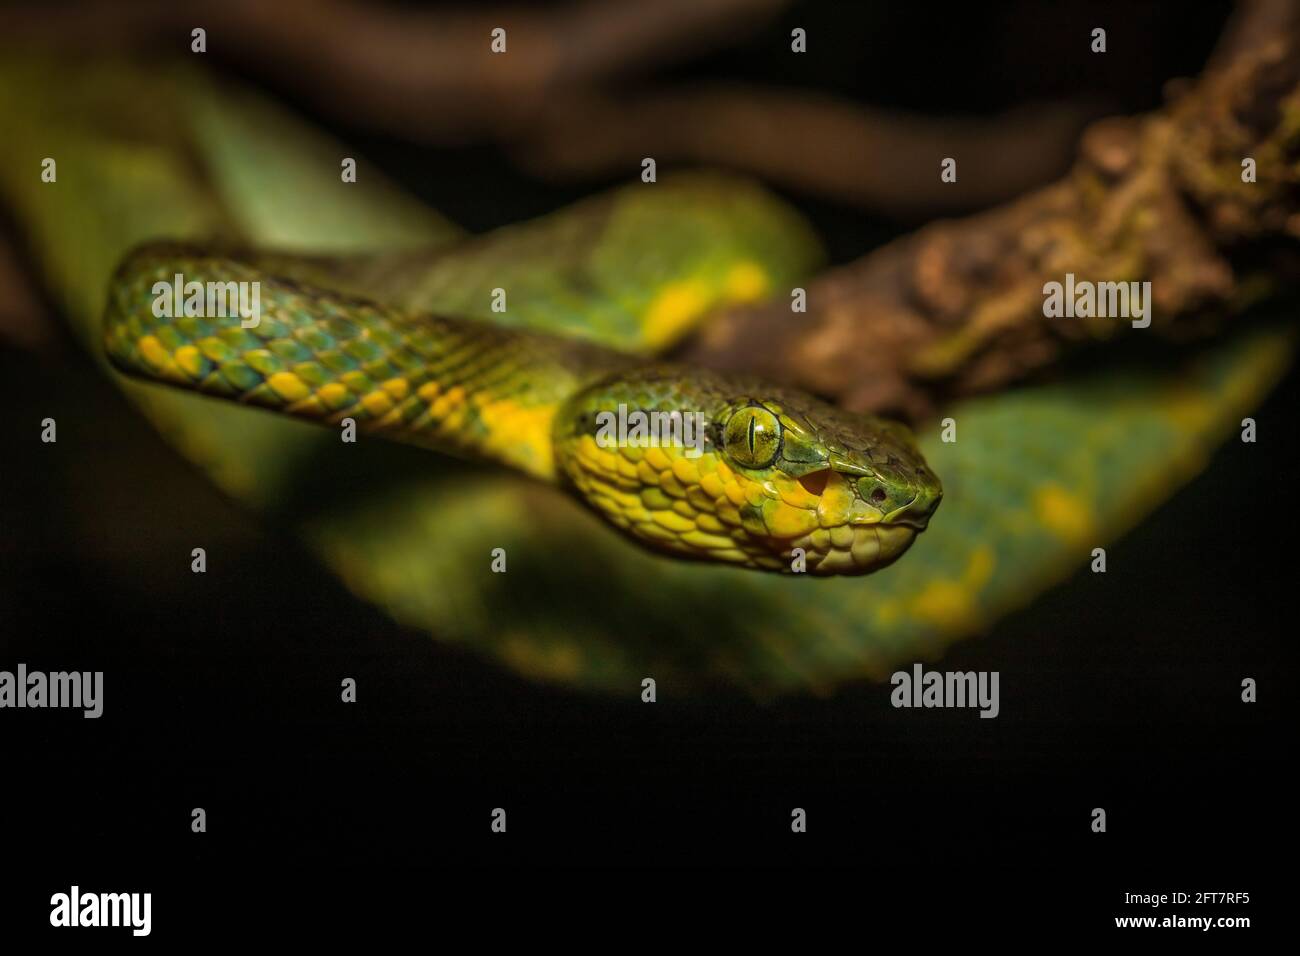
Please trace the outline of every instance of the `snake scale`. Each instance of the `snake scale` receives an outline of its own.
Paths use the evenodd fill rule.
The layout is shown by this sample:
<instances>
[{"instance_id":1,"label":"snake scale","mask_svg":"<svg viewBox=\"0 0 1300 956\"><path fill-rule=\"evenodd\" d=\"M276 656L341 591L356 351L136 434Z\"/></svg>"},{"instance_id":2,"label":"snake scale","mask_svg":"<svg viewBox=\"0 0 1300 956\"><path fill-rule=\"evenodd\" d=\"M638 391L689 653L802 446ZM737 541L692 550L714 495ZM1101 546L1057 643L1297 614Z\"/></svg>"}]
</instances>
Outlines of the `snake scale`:
<instances>
[{"instance_id":1,"label":"snake scale","mask_svg":"<svg viewBox=\"0 0 1300 956\"><path fill-rule=\"evenodd\" d=\"M905 426L881 419L852 415L803 393L754 379L635 356L590 342L473 319L426 314L315 284L325 274L379 274L390 288L416 284L425 259L406 253L393 262L379 256L352 262L222 252L198 246L152 243L129 254L112 281L104 332L106 353L121 371L227 399L333 424L349 420L362 430L466 457L489 460L569 488L614 526L649 547L680 557L778 572L803 571L816 575L861 574L886 566L905 552L937 506L943 493ZM704 423L701 445L600 440L601 415L699 415ZM179 277L208 289L258 285L259 316L248 328L234 309L206 316L201 296L180 311L155 306Z\"/></svg>"}]
</instances>

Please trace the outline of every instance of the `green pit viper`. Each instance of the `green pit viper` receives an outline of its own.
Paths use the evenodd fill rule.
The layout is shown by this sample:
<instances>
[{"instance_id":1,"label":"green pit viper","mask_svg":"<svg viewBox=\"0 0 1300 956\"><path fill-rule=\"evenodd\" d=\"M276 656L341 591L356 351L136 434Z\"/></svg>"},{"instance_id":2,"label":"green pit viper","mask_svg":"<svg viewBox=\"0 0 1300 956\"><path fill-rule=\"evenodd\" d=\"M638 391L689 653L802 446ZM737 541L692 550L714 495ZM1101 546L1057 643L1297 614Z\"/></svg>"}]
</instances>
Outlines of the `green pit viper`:
<instances>
[{"instance_id":1,"label":"green pit viper","mask_svg":"<svg viewBox=\"0 0 1300 956\"><path fill-rule=\"evenodd\" d=\"M956 442L943 442L936 422L920 422L915 432L928 469L944 477L944 505L902 560L869 577L759 574L732 564L666 558L630 541L557 485L383 441L347 445L318 425L105 371L168 443L242 506L295 535L352 590L408 627L474 651L532 679L623 695L647 676L680 693L728 684L758 695L827 690L849 679L886 678L899 663L937 657L949 643L982 630L1075 571L1187 481L1289 367L1294 342L1289 323L1268 323L1162 364L1116 360L1053 383L1004 391L942 409L956 424ZM0 55L0 114L5 124L0 199L53 298L90 355L103 359L106 293L120 301L123 276L164 249L140 245L164 237L205 249L270 248L289 254L256 260L257 277L282 276L317 294L383 304L374 316L465 316L465 334L495 336L494 323L530 336L548 333L591 343L595 355L659 353L714 308L803 286L822 256L804 220L760 189L729 177L695 175L630 185L536 220L471 238L360 161L356 183L340 183L340 158L356 154L265 99L224 86L180 63ZM146 602L156 588L189 586L190 532L177 539L176 582L134 574L125 555L117 581ZM402 255L426 264L376 293L366 261L399 263ZM221 579L227 556L209 539L209 597L241 600ZM86 426L61 420L59 449L92 470L96 461L72 438ZM726 387L727 401L778 405L780 391ZM146 501L167 497L144 472L133 494ZM184 344L180 327L158 339L171 359ZM509 289L506 313L491 313L491 291ZM57 184L40 179L46 157L58 160ZM494 549L509 555L505 574L491 570ZM245 383L254 391L268 379L252 365ZM170 541L166 527L155 527L144 540ZM900 502L908 493L900 482L884 489ZM821 424L820 413L796 404L790 407Z\"/></svg>"},{"instance_id":2,"label":"green pit viper","mask_svg":"<svg viewBox=\"0 0 1300 956\"><path fill-rule=\"evenodd\" d=\"M234 256L162 243L131 254L113 278L105 324L106 353L122 371L228 399L332 423L351 422L363 430L506 465L545 481L561 481L615 526L642 543L672 555L751 568L825 575L871 572L896 560L925 526L943 494L905 425L851 414L793 390L750 378L646 359L559 336L394 308L378 297L409 298L431 266L413 255L335 262ZM653 443L608 437L607 416L662 422L702 416L702 442L685 444L679 431ZM349 288L374 288L374 300L336 292L290 277L293 272L345 277ZM259 314L247 319L224 303L241 287L258 289ZM735 264L729 284L767 283L757 263ZM194 299L172 294L184 285Z\"/></svg>"}]
</instances>

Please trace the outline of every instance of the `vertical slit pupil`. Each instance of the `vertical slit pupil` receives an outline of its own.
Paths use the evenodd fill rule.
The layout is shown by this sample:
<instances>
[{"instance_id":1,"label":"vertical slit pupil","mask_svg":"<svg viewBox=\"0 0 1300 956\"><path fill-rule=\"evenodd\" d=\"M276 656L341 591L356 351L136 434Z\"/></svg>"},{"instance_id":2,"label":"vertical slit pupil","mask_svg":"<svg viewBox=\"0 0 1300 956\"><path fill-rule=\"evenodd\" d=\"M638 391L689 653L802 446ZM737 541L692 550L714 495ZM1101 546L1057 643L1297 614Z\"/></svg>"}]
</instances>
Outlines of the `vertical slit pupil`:
<instances>
[{"instance_id":1,"label":"vertical slit pupil","mask_svg":"<svg viewBox=\"0 0 1300 956\"><path fill-rule=\"evenodd\" d=\"M755 444L754 440L755 436L756 420L756 416L752 415L749 420L748 437L749 447L752 455L755 451Z\"/></svg>"}]
</instances>

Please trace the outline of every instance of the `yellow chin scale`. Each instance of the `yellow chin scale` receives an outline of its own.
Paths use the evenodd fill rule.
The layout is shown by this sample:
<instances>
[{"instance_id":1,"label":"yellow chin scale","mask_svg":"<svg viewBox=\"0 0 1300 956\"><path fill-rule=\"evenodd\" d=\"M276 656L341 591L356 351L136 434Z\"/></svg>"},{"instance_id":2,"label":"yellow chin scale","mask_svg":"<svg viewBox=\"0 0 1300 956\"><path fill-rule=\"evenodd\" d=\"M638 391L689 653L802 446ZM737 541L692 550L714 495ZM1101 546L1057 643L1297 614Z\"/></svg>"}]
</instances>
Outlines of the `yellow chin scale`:
<instances>
[{"instance_id":1,"label":"yellow chin scale","mask_svg":"<svg viewBox=\"0 0 1300 956\"><path fill-rule=\"evenodd\" d=\"M833 472L816 495L799 480L778 472L761 482L734 469L716 452L690 457L694 450L681 447L601 447L591 434L572 437L560 455L567 476L581 496L614 525L655 548L683 556L767 570L793 572L797 561L792 549L802 548L808 574L862 574L896 558L910 543L914 534L911 528L878 525L881 514L854 497L850 481Z\"/></svg>"}]
</instances>

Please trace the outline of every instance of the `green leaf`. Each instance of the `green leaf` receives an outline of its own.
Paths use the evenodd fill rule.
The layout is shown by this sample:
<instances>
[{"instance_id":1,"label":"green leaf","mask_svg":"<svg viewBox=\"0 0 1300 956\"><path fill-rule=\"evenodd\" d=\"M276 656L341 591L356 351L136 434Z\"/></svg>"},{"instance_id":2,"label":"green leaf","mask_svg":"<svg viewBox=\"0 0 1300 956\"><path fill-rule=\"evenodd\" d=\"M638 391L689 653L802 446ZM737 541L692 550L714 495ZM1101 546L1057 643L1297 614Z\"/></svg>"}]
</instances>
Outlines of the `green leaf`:
<instances>
[{"instance_id":1,"label":"green leaf","mask_svg":"<svg viewBox=\"0 0 1300 956\"><path fill-rule=\"evenodd\" d=\"M942 444L936 427L923 444L927 458L945 482L945 499L929 528L900 562L867 578L802 579L677 561L648 554L611 533L563 493L494 476L466 474L463 481L410 479L346 513L332 512L311 524L313 538L356 592L386 606L399 620L487 652L528 676L621 692L647 675L678 690L731 681L759 695L831 686L853 678L885 679L896 664L934 656L952 640L980 631L1078 568L1197 473L1216 444L1284 373L1291 360L1294 336L1289 328L1267 327L1166 368L1122 368L1047 387L1013 391L960 404L946 413L957 421L957 442ZM489 550L506 548L509 570L496 575L489 569Z\"/></svg>"}]
</instances>

